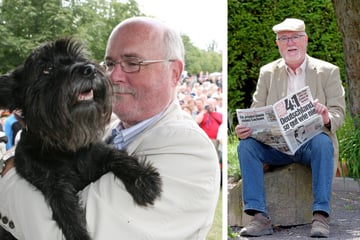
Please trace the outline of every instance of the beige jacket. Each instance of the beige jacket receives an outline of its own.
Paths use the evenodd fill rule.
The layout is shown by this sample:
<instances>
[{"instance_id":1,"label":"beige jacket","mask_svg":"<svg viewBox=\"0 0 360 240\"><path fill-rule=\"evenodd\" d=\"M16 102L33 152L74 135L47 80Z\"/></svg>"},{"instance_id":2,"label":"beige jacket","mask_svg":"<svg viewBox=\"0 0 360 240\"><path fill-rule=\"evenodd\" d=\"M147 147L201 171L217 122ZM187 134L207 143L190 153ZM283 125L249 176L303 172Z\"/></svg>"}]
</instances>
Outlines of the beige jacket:
<instances>
[{"instance_id":1,"label":"beige jacket","mask_svg":"<svg viewBox=\"0 0 360 240\"><path fill-rule=\"evenodd\" d=\"M331 138L333 140L334 148L334 157L335 161L334 168L337 169L339 165L338 156L338 143L336 135L336 131L343 123L345 116L345 110L346 106L345 101L345 94L340 77L339 67L324 61L307 56L307 64L305 69L306 73L305 79L307 87L308 85L314 99L318 99L320 103L324 104L328 107L331 124L331 132L326 128L323 129ZM253 100L252 107L258 107L275 104L274 103L287 95L287 77L285 61L281 58L264 66L260 70L260 74L255 92L253 96Z\"/></svg>"},{"instance_id":2,"label":"beige jacket","mask_svg":"<svg viewBox=\"0 0 360 240\"><path fill-rule=\"evenodd\" d=\"M217 154L210 140L194 121L182 112L180 106L174 102L169 107L163 117L151 126L128 146L128 152L147 159L159 170L163 183L163 192L161 198L157 200L153 206L146 208L135 205L131 197L126 190L122 182L116 179L112 173L106 174L99 180L91 184L79 194L86 209L86 215L88 227L92 239L97 240L112 239L145 240L185 240L205 240L212 223L219 194L220 184L220 175ZM15 170L11 170L0 182L0 213L14 223L15 228L9 229L8 224L0 224L10 230L18 239L35 240L57 240L62 239L62 234L51 217L51 213L41 194L30 186L27 182L17 175Z\"/></svg>"}]
</instances>

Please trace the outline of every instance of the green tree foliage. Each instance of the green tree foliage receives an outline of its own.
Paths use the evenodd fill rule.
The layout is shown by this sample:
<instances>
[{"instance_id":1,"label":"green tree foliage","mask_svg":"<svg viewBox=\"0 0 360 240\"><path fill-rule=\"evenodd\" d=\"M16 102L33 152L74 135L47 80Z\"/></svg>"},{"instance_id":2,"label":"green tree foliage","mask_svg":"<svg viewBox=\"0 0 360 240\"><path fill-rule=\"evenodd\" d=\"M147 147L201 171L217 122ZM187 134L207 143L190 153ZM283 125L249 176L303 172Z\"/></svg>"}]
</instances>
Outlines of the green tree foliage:
<instances>
[{"instance_id":1,"label":"green tree foliage","mask_svg":"<svg viewBox=\"0 0 360 240\"><path fill-rule=\"evenodd\" d=\"M189 37L188 36L183 34L182 37L183 42L186 50L185 59L185 69L188 69L189 72L194 74L199 73L202 69L201 62L200 64L201 54L200 49L196 48L192 43Z\"/></svg>"},{"instance_id":2,"label":"green tree foliage","mask_svg":"<svg viewBox=\"0 0 360 240\"><path fill-rule=\"evenodd\" d=\"M183 34L182 37L184 45L186 51L185 58L185 67L189 74L195 75L201 72L200 71L212 73L210 72L222 72L222 58L221 53L216 52L214 47L209 46L208 50L203 50L198 48L193 45L190 39L187 35Z\"/></svg>"},{"instance_id":3,"label":"green tree foliage","mask_svg":"<svg viewBox=\"0 0 360 240\"><path fill-rule=\"evenodd\" d=\"M251 97L255 89L260 67L265 64L275 60L280 57L275 41L275 35L271 27L281 22L286 18L290 17L303 19L306 25L306 31L309 37L308 52L309 55L332 63L339 66L341 70L342 79L345 79L343 52L341 37L336 24L336 20L332 4L330 0L316 0L312 1L300 0L228 0L228 105L231 113L237 108L249 107L251 103Z\"/></svg>"},{"instance_id":4,"label":"green tree foliage","mask_svg":"<svg viewBox=\"0 0 360 240\"><path fill-rule=\"evenodd\" d=\"M1 46L0 59L2 63L0 67L0 72L5 72L22 63L24 59L33 48L46 41L65 36L71 36L81 40L86 44L93 58L99 60L103 59L104 52L107 38L112 28L121 21L128 17L140 15L140 11L137 4L134 0L130 0L126 3L119 3L114 0L109 2L104 0L100 1L92 0L86 1L36 0L3 0L0 10L1 15L0 19L0 42Z\"/></svg>"},{"instance_id":5,"label":"green tree foliage","mask_svg":"<svg viewBox=\"0 0 360 240\"><path fill-rule=\"evenodd\" d=\"M113 0L0 0L0 73L4 73L9 71L22 63L31 50L35 47L46 41L53 40L59 37L70 36L77 38L86 44L90 54L95 60L100 61L103 59L107 40L112 28L125 19L134 16L143 16L135 0L129 0L125 2ZM185 64L189 73L196 74L202 70L212 72L217 71L221 71L221 54L211 50L206 51L196 48L191 42L190 38L185 35L183 37L185 44L186 56L186 60Z\"/></svg>"},{"instance_id":6,"label":"green tree foliage","mask_svg":"<svg viewBox=\"0 0 360 240\"><path fill-rule=\"evenodd\" d=\"M28 55L29 51L41 42L48 40L50 36L60 33L65 30L62 26L62 23L68 29L71 24L71 13L66 9L59 8L60 2L57 0L46 1L48 0L35 0L31 1L21 0L3 0L0 12L1 35L0 36L1 47L0 58L1 63L0 68L0 73L21 63L26 55ZM65 21L60 23L57 18L63 18Z\"/></svg>"},{"instance_id":7,"label":"green tree foliage","mask_svg":"<svg viewBox=\"0 0 360 240\"><path fill-rule=\"evenodd\" d=\"M135 0L130 0L125 3L119 3L119 1L114 0L110 1L102 0L89 0L85 1L80 1L80 4L77 4L72 7L74 12L77 17L76 21L77 31L72 34L79 39L82 39L87 45L94 57L99 61L103 59L107 40L110 33L113 28L122 21L127 18L135 16L143 16L138 7L138 5Z\"/></svg>"}]
</instances>

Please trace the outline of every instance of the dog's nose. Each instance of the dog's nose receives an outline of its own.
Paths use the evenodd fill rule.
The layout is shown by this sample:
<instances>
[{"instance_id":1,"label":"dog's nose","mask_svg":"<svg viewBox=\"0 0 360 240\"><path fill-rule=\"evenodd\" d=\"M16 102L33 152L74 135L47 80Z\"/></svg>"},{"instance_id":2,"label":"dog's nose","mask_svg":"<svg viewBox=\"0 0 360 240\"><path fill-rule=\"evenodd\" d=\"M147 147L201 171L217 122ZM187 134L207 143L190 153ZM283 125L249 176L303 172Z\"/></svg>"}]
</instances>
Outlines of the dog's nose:
<instances>
[{"instance_id":1,"label":"dog's nose","mask_svg":"<svg viewBox=\"0 0 360 240\"><path fill-rule=\"evenodd\" d=\"M91 64L87 64L81 67L83 68L80 71L83 75L87 77L90 76L94 75L96 73L96 69L95 65Z\"/></svg>"}]
</instances>

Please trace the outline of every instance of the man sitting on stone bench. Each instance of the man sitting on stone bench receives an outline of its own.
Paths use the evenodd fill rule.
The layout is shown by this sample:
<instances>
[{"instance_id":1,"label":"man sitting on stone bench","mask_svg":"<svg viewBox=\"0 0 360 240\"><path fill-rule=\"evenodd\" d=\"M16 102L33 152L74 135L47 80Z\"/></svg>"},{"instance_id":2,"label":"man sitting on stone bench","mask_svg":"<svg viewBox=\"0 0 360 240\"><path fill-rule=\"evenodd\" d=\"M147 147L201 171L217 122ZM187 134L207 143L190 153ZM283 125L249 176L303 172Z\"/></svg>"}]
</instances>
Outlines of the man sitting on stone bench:
<instances>
[{"instance_id":1,"label":"man sitting on stone bench","mask_svg":"<svg viewBox=\"0 0 360 240\"><path fill-rule=\"evenodd\" d=\"M240 140L238 152L243 184L244 211L249 215L254 216L250 223L240 231L240 236L258 236L273 234L271 222L267 213L264 189L264 181L263 164L276 165L281 165L293 163L303 163L312 169L313 204L312 208L313 212L312 226L310 237L329 237L328 219L330 212L331 187L334 174L334 153L337 160L338 145L335 132L343 123L345 112L345 98L338 67L327 62L306 55L308 41L308 37L305 31L304 21L290 18L273 27L276 37L276 44L280 52L281 58L262 67L260 73L253 99L252 107L260 107L274 104L278 100L308 85L314 100L315 111L322 116L324 127L324 132L317 135L306 143L293 155L287 155L249 137L253 130L243 126L237 125L235 131Z\"/></svg>"}]
</instances>

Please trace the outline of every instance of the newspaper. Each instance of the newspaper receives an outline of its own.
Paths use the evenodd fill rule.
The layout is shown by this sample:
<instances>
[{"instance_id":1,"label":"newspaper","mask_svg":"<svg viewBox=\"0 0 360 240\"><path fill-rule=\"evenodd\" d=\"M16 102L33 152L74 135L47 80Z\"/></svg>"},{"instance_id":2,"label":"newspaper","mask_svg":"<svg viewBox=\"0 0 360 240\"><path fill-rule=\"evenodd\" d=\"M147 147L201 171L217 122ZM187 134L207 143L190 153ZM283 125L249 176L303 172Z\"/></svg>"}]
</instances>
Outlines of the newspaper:
<instances>
[{"instance_id":1,"label":"newspaper","mask_svg":"<svg viewBox=\"0 0 360 240\"><path fill-rule=\"evenodd\" d=\"M316 135L323 131L323 123L321 115L316 113L311 93L308 86L280 100L271 106L247 109L236 109L237 117L240 125L252 128L252 137L280 151L293 156L297 150L305 143Z\"/></svg>"}]
</instances>

